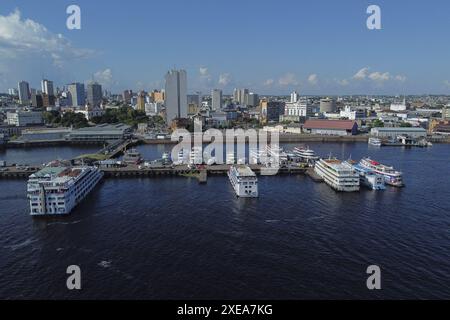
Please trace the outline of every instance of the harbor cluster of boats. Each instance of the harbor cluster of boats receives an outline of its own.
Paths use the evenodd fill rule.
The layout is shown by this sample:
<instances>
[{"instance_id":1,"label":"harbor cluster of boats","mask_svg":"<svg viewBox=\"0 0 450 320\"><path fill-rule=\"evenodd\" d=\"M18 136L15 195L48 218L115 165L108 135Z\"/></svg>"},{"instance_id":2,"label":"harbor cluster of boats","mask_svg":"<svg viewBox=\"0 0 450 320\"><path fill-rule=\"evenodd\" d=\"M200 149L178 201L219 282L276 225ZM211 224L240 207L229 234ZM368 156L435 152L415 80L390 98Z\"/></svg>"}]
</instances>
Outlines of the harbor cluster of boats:
<instances>
[{"instance_id":1,"label":"harbor cluster of boats","mask_svg":"<svg viewBox=\"0 0 450 320\"><path fill-rule=\"evenodd\" d=\"M277 146L267 146L264 152L250 149L248 163L265 167L281 167L299 164L313 168L314 173L328 185L336 191L349 192L357 191L364 187L374 190L384 190L387 185L398 187L404 186L402 173L389 166L380 163L369 158L364 158L359 162L351 160L343 161L333 158L319 158L314 151L307 147L297 147L290 151L285 151ZM88 195L102 178L103 172L96 166L79 166L75 167L64 165L60 163L50 163L41 170L29 177L27 188L31 215L60 215L67 214ZM258 197L258 178L244 159L235 159L235 153L227 153L226 163L230 165L228 172L228 177L237 197ZM205 161L203 157L203 151L201 147L195 147L188 153L180 153L178 158L173 162L168 153L164 153L159 162L165 165L187 164L195 166L199 164L213 165L217 162L213 158ZM137 150L132 149L125 152L121 163L138 165L146 163Z\"/></svg>"},{"instance_id":2,"label":"harbor cluster of boats","mask_svg":"<svg viewBox=\"0 0 450 320\"><path fill-rule=\"evenodd\" d=\"M369 158L364 158L358 163L352 160L342 161L331 157L327 159L321 159L316 162L314 168L315 173L325 181L329 186L338 191L349 192L359 191L361 186L374 190L382 190L386 189L386 185L403 188L404 184L401 172L395 170L393 167L382 164Z\"/></svg>"}]
</instances>

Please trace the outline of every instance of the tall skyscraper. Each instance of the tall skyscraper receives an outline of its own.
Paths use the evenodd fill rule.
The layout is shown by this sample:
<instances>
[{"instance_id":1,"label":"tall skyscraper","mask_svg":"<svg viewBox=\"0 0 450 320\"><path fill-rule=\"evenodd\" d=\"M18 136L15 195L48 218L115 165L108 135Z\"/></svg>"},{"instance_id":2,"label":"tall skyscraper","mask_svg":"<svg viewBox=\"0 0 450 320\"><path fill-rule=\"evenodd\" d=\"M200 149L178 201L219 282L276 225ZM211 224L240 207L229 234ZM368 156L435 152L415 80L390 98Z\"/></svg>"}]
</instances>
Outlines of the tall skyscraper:
<instances>
[{"instance_id":1,"label":"tall skyscraper","mask_svg":"<svg viewBox=\"0 0 450 320\"><path fill-rule=\"evenodd\" d=\"M95 82L87 84L87 101L91 107L99 106L101 105L103 96L102 95L102 86L99 84Z\"/></svg>"},{"instance_id":2,"label":"tall skyscraper","mask_svg":"<svg viewBox=\"0 0 450 320\"><path fill-rule=\"evenodd\" d=\"M172 120L179 118L187 118L187 74L185 70L170 70L165 77L165 98L166 116L166 120L167 124L170 124Z\"/></svg>"},{"instance_id":3,"label":"tall skyscraper","mask_svg":"<svg viewBox=\"0 0 450 320\"><path fill-rule=\"evenodd\" d=\"M25 81L22 81L18 83L18 87L20 103L24 105L29 104L30 102L30 96L29 83Z\"/></svg>"},{"instance_id":4,"label":"tall skyscraper","mask_svg":"<svg viewBox=\"0 0 450 320\"><path fill-rule=\"evenodd\" d=\"M133 95L133 94L132 90L125 90L123 93L123 97L124 103L129 104L131 103L131 99Z\"/></svg>"},{"instance_id":5,"label":"tall skyscraper","mask_svg":"<svg viewBox=\"0 0 450 320\"><path fill-rule=\"evenodd\" d=\"M45 79L44 78L41 82L41 84L42 92L48 95L49 96L53 96L55 95L54 91L53 82L49 80Z\"/></svg>"},{"instance_id":6,"label":"tall skyscraper","mask_svg":"<svg viewBox=\"0 0 450 320\"><path fill-rule=\"evenodd\" d=\"M223 103L222 94L222 90L218 89L213 89L212 92L211 97L212 95L212 110L220 110L222 107L222 101Z\"/></svg>"},{"instance_id":7,"label":"tall skyscraper","mask_svg":"<svg viewBox=\"0 0 450 320\"><path fill-rule=\"evenodd\" d=\"M84 106L85 104L85 91L84 84L82 83L73 83L68 85L69 97L69 105L77 107L78 106Z\"/></svg>"}]
</instances>

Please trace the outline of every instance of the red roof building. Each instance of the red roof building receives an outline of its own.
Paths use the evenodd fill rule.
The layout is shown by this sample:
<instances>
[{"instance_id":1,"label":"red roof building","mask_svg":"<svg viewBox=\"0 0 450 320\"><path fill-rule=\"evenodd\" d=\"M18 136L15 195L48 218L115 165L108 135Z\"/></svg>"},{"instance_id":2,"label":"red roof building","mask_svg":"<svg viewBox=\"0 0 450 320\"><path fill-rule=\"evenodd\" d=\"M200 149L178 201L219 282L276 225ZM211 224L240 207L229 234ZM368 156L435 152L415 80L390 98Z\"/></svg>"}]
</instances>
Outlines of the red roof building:
<instances>
[{"instance_id":1,"label":"red roof building","mask_svg":"<svg viewBox=\"0 0 450 320\"><path fill-rule=\"evenodd\" d=\"M316 119L312 119L306 121L303 127L304 130L312 134L331 135L356 135L358 130L358 126L356 121L350 120L328 120Z\"/></svg>"}]
</instances>

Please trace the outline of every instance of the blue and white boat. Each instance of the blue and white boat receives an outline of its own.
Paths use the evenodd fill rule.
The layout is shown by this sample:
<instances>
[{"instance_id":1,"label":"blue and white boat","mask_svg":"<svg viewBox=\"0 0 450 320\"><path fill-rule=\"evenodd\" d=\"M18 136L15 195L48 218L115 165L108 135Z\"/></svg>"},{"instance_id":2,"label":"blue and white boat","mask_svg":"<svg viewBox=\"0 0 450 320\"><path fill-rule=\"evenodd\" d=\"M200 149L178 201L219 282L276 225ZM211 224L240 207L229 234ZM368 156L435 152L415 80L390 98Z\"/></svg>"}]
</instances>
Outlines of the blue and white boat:
<instances>
[{"instance_id":1,"label":"blue and white boat","mask_svg":"<svg viewBox=\"0 0 450 320\"><path fill-rule=\"evenodd\" d=\"M384 177L381 175L374 172L374 171L364 167L358 164L353 164L353 167L358 174L359 172L360 180L360 184L372 190L384 190L386 189Z\"/></svg>"}]
</instances>

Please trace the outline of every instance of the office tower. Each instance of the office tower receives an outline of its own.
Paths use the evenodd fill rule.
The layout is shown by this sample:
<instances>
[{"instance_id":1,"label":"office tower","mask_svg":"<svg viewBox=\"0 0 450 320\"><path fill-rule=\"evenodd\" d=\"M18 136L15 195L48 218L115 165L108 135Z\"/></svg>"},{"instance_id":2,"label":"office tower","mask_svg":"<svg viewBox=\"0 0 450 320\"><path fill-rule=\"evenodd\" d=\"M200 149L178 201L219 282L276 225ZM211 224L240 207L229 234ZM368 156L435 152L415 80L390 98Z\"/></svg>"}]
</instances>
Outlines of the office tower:
<instances>
[{"instance_id":1,"label":"office tower","mask_svg":"<svg viewBox=\"0 0 450 320\"><path fill-rule=\"evenodd\" d=\"M298 93L295 91L291 93L290 102L293 103L297 102L298 100Z\"/></svg>"},{"instance_id":2,"label":"office tower","mask_svg":"<svg viewBox=\"0 0 450 320\"><path fill-rule=\"evenodd\" d=\"M175 119L180 118L187 118L187 75L185 70L170 70L165 77L165 96L166 118L166 123L169 124Z\"/></svg>"},{"instance_id":3,"label":"office tower","mask_svg":"<svg viewBox=\"0 0 450 320\"><path fill-rule=\"evenodd\" d=\"M236 87L233 91L233 98L234 102L238 102L239 100L239 92L240 92Z\"/></svg>"},{"instance_id":4,"label":"office tower","mask_svg":"<svg viewBox=\"0 0 450 320\"><path fill-rule=\"evenodd\" d=\"M87 100L88 104L92 107L100 106L101 105L103 96L102 95L102 86L99 84L95 82L87 84Z\"/></svg>"},{"instance_id":5,"label":"office tower","mask_svg":"<svg viewBox=\"0 0 450 320\"><path fill-rule=\"evenodd\" d=\"M41 86L42 92L50 96L54 96L55 95L53 86L53 82L49 80L45 79L44 78L41 82Z\"/></svg>"},{"instance_id":6,"label":"office tower","mask_svg":"<svg viewBox=\"0 0 450 320\"><path fill-rule=\"evenodd\" d=\"M131 103L131 99L133 95L133 91L131 90L125 90L123 93L123 97L124 103L129 104Z\"/></svg>"},{"instance_id":7,"label":"office tower","mask_svg":"<svg viewBox=\"0 0 450 320\"><path fill-rule=\"evenodd\" d=\"M239 101L241 105L247 105L248 101L248 97L249 91L248 89L241 89L240 97L240 101Z\"/></svg>"},{"instance_id":8,"label":"office tower","mask_svg":"<svg viewBox=\"0 0 450 320\"><path fill-rule=\"evenodd\" d=\"M69 105L76 107L79 106L84 106L85 104L85 91L84 84L80 83L73 83L68 85L69 97Z\"/></svg>"},{"instance_id":9,"label":"office tower","mask_svg":"<svg viewBox=\"0 0 450 320\"><path fill-rule=\"evenodd\" d=\"M249 93L248 97L247 106L251 107L255 107L259 105L259 98L258 94L254 93Z\"/></svg>"},{"instance_id":10,"label":"office tower","mask_svg":"<svg viewBox=\"0 0 450 320\"><path fill-rule=\"evenodd\" d=\"M30 96L29 83L25 81L22 81L18 83L18 87L20 103L24 105L29 104L30 102Z\"/></svg>"},{"instance_id":11,"label":"office tower","mask_svg":"<svg viewBox=\"0 0 450 320\"><path fill-rule=\"evenodd\" d=\"M136 110L143 111L145 111L146 95L147 95L145 91L140 91L138 94L136 108Z\"/></svg>"},{"instance_id":12,"label":"office tower","mask_svg":"<svg viewBox=\"0 0 450 320\"><path fill-rule=\"evenodd\" d=\"M53 95L49 95L45 93L42 93L42 102L44 107L50 107L55 106L55 96Z\"/></svg>"},{"instance_id":13,"label":"office tower","mask_svg":"<svg viewBox=\"0 0 450 320\"><path fill-rule=\"evenodd\" d=\"M222 95L222 90L218 89L214 89L212 92L212 110L220 110L222 107L222 100L223 102Z\"/></svg>"}]
</instances>

